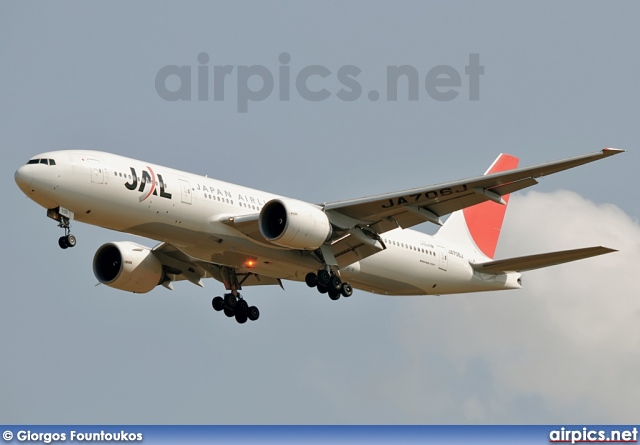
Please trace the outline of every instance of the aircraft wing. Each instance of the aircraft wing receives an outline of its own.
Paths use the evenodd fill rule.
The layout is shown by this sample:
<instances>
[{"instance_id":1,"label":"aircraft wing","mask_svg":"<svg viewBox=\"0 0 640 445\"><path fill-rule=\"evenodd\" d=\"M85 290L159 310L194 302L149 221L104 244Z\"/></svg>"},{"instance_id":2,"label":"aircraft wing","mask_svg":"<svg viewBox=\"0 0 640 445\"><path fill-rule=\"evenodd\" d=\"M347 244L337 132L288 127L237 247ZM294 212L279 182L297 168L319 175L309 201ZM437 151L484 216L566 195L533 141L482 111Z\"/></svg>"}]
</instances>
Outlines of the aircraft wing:
<instances>
[{"instance_id":1,"label":"aircraft wing","mask_svg":"<svg viewBox=\"0 0 640 445\"><path fill-rule=\"evenodd\" d=\"M441 224L440 217L489 200L504 204L502 196L537 184L536 178L545 176L595 161L620 153L625 150L606 148L598 152L533 166L509 170L446 183L355 199L320 204L334 228L334 235L329 246L337 264L342 267L386 249L379 235L399 227L406 228L425 222ZM255 214L223 217L220 221L238 230L258 243L276 248L282 248L267 242L260 233L258 223L260 214Z\"/></svg>"},{"instance_id":2,"label":"aircraft wing","mask_svg":"<svg viewBox=\"0 0 640 445\"><path fill-rule=\"evenodd\" d=\"M440 217L461 209L489 200L504 204L502 196L537 184L536 178L552 174L614 155L625 150L606 148L598 152L547 163L430 186L350 200L326 203L322 205L334 225L344 229L349 229L356 226L366 226L371 230L379 234L399 227L406 228L428 221L440 225Z\"/></svg>"},{"instance_id":3,"label":"aircraft wing","mask_svg":"<svg viewBox=\"0 0 640 445\"><path fill-rule=\"evenodd\" d=\"M470 264L474 269L482 273L497 274L511 272L519 272L538 269L592 257L617 251L606 247L599 246L593 247L570 250L552 252L541 254L518 257L481 263L476 263Z\"/></svg>"},{"instance_id":4,"label":"aircraft wing","mask_svg":"<svg viewBox=\"0 0 640 445\"><path fill-rule=\"evenodd\" d=\"M227 289L230 290L229 281L222 272L222 266L217 264L196 259L184 253L177 247L168 243L162 243L153 248L153 254L160 260L167 279L162 284L167 288L172 289L171 282L186 280L203 288L202 279L207 278L213 278L224 284ZM281 281L277 279L252 273L244 273L236 272L237 278L241 286L264 285L282 285Z\"/></svg>"}]
</instances>

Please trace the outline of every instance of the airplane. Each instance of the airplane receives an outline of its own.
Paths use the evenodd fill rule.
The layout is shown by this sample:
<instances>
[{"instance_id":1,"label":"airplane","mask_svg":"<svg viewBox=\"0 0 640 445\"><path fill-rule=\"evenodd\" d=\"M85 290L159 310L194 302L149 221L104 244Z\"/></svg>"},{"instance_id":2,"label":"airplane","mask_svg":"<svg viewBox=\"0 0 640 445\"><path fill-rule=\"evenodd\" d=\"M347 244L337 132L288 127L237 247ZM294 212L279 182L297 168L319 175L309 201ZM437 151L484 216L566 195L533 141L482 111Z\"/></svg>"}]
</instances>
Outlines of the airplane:
<instances>
[{"instance_id":1,"label":"airplane","mask_svg":"<svg viewBox=\"0 0 640 445\"><path fill-rule=\"evenodd\" d=\"M66 233L57 242L62 249L74 247L77 241L70 231L73 220L160 241L152 248L128 241L107 243L99 247L93 258L93 272L100 283L124 291L144 294L161 285L173 291L173 282L185 280L202 287L204 278L212 278L224 284L227 293L213 298L212 307L241 324L259 319L259 308L249 305L239 292L247 286L278 285L284 289L282 280L302 281L334 300L352 295L354 288L385 295L439 295L522 288L522 272L614 252L611 248L599 246L494 260L494 256L510 194L537 184L535 179L624 152L620 149L606 148L598 152L518 169L519 158L502 153L482 176L362 198L316 204L309 203L109 153L89 150L53 151L36 155L15 171L15 181L24 194L44 208ZM441 226L433 236L409 228L427 222Z\"/></svg>"}]
</instances>

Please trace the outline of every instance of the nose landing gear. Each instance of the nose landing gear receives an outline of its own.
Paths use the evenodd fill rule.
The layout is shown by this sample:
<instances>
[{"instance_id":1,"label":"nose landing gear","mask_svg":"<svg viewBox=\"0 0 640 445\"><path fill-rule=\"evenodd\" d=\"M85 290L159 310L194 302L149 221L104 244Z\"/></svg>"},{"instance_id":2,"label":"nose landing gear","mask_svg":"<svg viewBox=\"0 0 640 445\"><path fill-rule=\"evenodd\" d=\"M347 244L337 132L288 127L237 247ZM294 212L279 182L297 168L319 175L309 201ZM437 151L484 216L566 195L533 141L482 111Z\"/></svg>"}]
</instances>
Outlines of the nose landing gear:
<instances>
[{"instance_id":1,"label":"nose landing gear","mask_svg":"<svg viewBox=\"0 0 640 445\"><path fill-rule=\"evenodd\" d=\"M75 236L70 233L70 227L71 227L69 219L65 217L61 217L61 220L58 225L59 227L64 228L65 232L65 236L60 237L58 241L60 248L65 249L75 247L77 241Z\"/></svg>"},{"instance_id":2,"label":"nose landing gear","mask_svg":"<svg viewBox=\"0 0 640 445\"><path fill-rule=\"evenodd\" d=\"M59 247L63 249L71 248L75 246L77 242L76 237L70 233L71 223L70 225L70 220L73 216L73 212L69 210L62 207L60 207L53 209L47 209L47 216L57 221L58 221L58 227L65 229L65 235L59 238L58 243Z\"/></svg>"}]
</instances>

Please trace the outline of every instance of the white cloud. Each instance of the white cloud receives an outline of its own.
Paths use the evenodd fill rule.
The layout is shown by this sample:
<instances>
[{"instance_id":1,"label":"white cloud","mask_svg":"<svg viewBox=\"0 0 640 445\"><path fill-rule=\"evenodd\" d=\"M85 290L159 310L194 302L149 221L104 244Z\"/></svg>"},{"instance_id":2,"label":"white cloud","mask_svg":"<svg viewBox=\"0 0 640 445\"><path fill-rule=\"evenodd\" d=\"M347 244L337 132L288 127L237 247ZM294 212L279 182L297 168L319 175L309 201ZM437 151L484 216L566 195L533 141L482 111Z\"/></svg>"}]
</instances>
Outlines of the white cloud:
<instances>
[{"instance_id":1,"label":"white cloud","mask_svg":"<svg viewBox=\"0 0 640 445\"><path fill-rule=\"evenodd\" d=\"M637 277L640 263L640 225L616 206L595 204L572 192L559 191L554 193L531 193L513 196L500 243L497 258L597 245L620 249L617 253L526 273L523 290L421 299L415 299L409 310L414 314L411 322L401 323L399 344L405 351L403 365L397 374L379 383L378 396L392 404L405 408L408 422L526 422L545 423L580 422L634 423L640 413L640 354L640 282Z\"/></svg>"}]
</instances>

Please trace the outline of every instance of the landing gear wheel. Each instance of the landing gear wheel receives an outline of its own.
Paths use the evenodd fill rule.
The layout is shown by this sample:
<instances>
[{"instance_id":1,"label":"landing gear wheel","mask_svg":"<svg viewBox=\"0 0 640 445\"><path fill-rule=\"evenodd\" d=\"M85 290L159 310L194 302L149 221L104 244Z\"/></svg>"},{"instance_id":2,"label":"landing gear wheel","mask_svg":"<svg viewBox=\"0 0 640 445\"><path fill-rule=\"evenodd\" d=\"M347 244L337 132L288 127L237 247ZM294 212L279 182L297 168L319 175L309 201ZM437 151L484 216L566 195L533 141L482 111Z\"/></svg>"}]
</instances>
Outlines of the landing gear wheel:
<instances>
[{"instance_id":1,"label":"landing gear wheel","mask_svg":"<svg viewBox=\"0 0 640 445\"><path fill-rule=\"evenodd\" d=\"M352 287L349 283L345 282L343 282L340 289L340 293L345 297L349 297L352 295L353 291Z\"/></svg>"},{"instance_id":2,"label":"landing gear wheel","mask_svg":"<svg viewBox=\"0 0 640 445\"><path fill-rule=\"evenodd\" d=\"M224 314L229 318L234 317L235 313L234 311L225 307L223 310L224 310Z\"/></svg>"},{"instance_id":3,"label":"landing gear wheel","mask_svg":"<svg viewBox=\"0 0 640 445\"><path fill-rule=\"evenodd\" d=\"M331 278L331 276L328 271L323 269L323 270L318 271L318 276L317 274L318 282L318 283L323 285L324 286L328 286Z\"/></svg>"},{"instance_id":4,"label":"landing gear wheel","mask_svg":"<svg viewBox=\"0 0 640 445\"><path fill-rule=\"evenodd\" d=\"M217 296L213 298L212 302L212 306L215 311L220 311L224 309L224 301L222 297L218 296Z\"/></svg>"},{"instance_id":5,"label":"landing gear wheel","mask_svg":"<svg viewBox=\"0 0 640 445\"><path fill-rule=\"evenodd\" d=\"M63 249L67 249L69 247L65 236L61 236L58 241L59 247Z\"/></svg>"},{"instance_id":6,"label":"landing gear wheel","mask_svg":"<svg viewBox=\"0 0 640 445\"><path fill-rule=\"evenodd\" d=\"M331 300L338 300L340 297L340 292L338 291L333 290L329 290L328 292Z\"/></svg>"},{"instance_id":7,"label":"landing gear wheel","mask_svg":"<svg viewBox=\"0 0 640 445\"><path fill-rule=\"evenodd\" d=\"M318 284L317 287L318 292L322 294L324 294L328 292L328 288L321 284Z\"/></svg>"},{"instance_id":8,"label":"landing gear wheel","mask_svg":"<svg viewBox=\"0 0 640 445\"><path fill-rule=\"evenodd\" d=\"M237 323L242 324L246 323L247 319L247 315L238 313L235 316Z\"/></svg>"},{"instance_id":9,"label":"landing gear wheel","mask_svg":"<svg viewBox=\"0 0 640 445\"><path fill-rule=\"evenodd\" d=\"M68 247L75 247L77 241L74 235L70 234L68 234L65 238L66 243Z\"/></svg>"},{"instance_id":10,"label":"landing gear wheel","mask_svg":"<svg viewBox=\"0 0 640 445\"><path fill-rule=\"evenodd\" d=\"M330 278L328 287L330 290L334 290L339 292L341 288L341 282L340 278L336 275L334 275Z\"/></svg>"},{"instance_id":11,"label":"landing gear wheel","mask_svg":"<svg viewBox=\"0 0 640 445\"><path fill-rule=\"evenodd\" d=\"M258 308L254 306L252 306L248 308L248 313L247 315L249 320L254 321L256 321L259 317L260 314Z\"/></svg>"},{"instance_id":12,"label":"landing gear wheel","mask_svg":"<svg viewBox=\"0 0 640 445\"><path fill-rule=\"evenodd\" d=\"M236 315L241 315L246 316L249 308L247 303L244 299L239 299L235 308Z\"/></svg>"},{"instance_id":13,"label":"landing gear wheel","mask_svg":"<svg viewBox=\"0 0 640 445\"><path fill-rule=\"evenodd\" d=\"M225 306L231 309L235 309L236 305L237 305L238 301L237 297L233 294L229 293L224 296L224 300Z\"/></svg>"},{"instance_id":14,"label":"landing gear wheel","mask_svg":"<svg viewBox=\"0 0 640 445\"><path fill-rule=\"evenodd\" d=\"M318 282L318 276L314 273L310 273L306 274L305 279L305 283L306 283L308 287L312 288L317 286Z\"/></svg>"}]
</instances>

